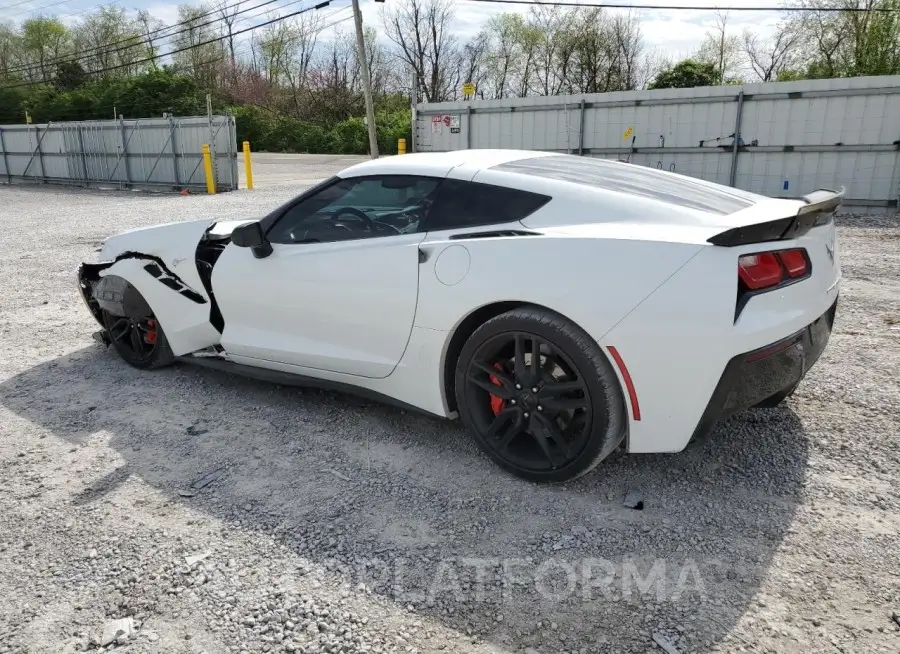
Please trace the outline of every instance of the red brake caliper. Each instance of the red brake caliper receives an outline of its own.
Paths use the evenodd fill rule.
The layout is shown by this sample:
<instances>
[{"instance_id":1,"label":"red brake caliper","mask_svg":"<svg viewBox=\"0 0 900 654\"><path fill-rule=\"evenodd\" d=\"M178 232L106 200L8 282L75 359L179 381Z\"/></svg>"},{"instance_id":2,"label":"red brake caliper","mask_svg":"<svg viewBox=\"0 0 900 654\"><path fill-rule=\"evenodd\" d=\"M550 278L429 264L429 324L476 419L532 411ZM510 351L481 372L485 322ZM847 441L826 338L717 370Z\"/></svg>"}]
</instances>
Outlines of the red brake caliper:
<instances>
[{"instance_id":1,"label":"red brake caliper","mask_svg":"<svg viewBox=\"0 0 900 654\"><path fill-rule=\"evenodd\" d=\"M146 322L147 330L144 335L144 341L149 344L155 344L157 341L157 337L156 324L155 320L149 319Z\"/></svg>"},{"instance_id":2,"label":"red brake caliper","mask_svg":"<svg viewBox=\"0 0 900 654\"><path fill-rule=\"evenodd\" d=\"M497 395L490 394L490 407L495 416L501 412L505 405L505 400ZM501 382L495 376L491 375L489 378L492 384L498 386L502 386ZM494 366L497 370L502 370L502 366L497 362Z\"/></svg>"}]
</instances>

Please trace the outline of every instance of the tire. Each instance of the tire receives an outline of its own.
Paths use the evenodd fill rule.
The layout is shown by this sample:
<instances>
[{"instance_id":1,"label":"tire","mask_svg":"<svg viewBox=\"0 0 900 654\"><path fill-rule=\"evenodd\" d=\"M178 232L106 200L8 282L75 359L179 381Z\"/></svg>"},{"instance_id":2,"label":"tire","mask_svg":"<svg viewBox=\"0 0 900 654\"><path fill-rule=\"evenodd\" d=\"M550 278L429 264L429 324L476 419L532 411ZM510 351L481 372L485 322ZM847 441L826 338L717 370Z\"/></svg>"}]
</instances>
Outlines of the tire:
<instances>
[{"instance_id":1,"label":"tire","mask_svg":"<svg viewBox=\"0 0 900 654\"><path fill-rule=\"evenodd\" d=\"M106 309L102 310L104 325L112 346L126 363L141 370L150 370L164 367L172 364L175 358L161 325L156 320L155 316L147 303L137 289L129 284L125 290L122 304L124 315L115 315Z\"/></svg>"},{"instance_id":2,"label":"tire","mask_svg":"<svg viewBox=\"0 0 900 654\"><path fill-rule=\"evenodd\" d=\"M462 348L455 370L455 393L460 417L484 452L501 467L514 475L534 482L559 482L573 479L588 472L615 450L624 438L627 426L625 401L615 372L599 345L583 330L558 314L536 307L520 307L492 318L476 329Z\"/></svg>"}]
</instances>

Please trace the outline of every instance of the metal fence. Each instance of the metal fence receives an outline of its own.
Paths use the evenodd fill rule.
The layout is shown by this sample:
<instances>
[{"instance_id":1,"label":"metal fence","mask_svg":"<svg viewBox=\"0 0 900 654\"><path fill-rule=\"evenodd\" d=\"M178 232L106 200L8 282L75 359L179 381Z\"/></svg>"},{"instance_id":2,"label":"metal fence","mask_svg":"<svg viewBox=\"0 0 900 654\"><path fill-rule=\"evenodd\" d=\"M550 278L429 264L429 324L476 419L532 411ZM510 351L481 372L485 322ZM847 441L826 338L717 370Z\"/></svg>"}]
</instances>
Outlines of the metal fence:
<instances>
[{"instance_id":1,"label":"metal fence","mask_svg":"<svg viewBox=\"0 0 900 654\"><path fill-rule=\"evenodd\" d=\"M537 97L418 105L414 112L413 151L443 151L471 148L516 148L562 152L621 160L673 171L775 197L799 197L813 189L846 186L846 205L897 208L900 195L900 75L714 87L623 92L577 96Z\"/></svg>"},{"instance_id":2,"label":"metal fence","mask_svg":"<svg viewBox=\"0 0 900 654\"><path fill-rule=\"evenodd\" d=\"M112 120L0 126L0 181L13 182L21 181L122 188L162 188L172 190L190 189L205 190L206 184L203 164L202 145L209 144L212 152L217 191L235 190L238 186L237 153L235 123L233 116L204 116Z\"/></svg>"}]
</instances>

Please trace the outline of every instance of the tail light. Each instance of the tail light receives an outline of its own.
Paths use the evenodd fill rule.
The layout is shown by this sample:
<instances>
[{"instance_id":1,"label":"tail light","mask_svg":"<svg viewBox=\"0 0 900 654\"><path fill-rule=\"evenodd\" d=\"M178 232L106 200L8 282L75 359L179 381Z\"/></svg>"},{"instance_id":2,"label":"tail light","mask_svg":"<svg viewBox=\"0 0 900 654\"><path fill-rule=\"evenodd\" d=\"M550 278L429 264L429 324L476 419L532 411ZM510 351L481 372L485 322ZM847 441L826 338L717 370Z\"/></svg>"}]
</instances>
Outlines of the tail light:
<instances>
[{"instance_id":1,"label":"tail light","mask_svg":"<svg viewBox=\"0 0 900 654\"><path fill-rule=\"evenodd\" d=\"M739 280L748 291L759 291L771 289L806 277L810 271L810 264L804 248L755 253L741 256L738 262L738 272Z\"/></svg>"},{"instance_id":2,"label":"tail light","mask_svg":"<svg viewBox=\"0 0 900 654\"><path fill-rule=\"evenodd\" d=\"M806 250L802 248L778 250L741 255L738 261L738 276L739 280L735 316L735 322L752 296L797 282L809 277L812 268Z\"/></svg>"}]
</instances>

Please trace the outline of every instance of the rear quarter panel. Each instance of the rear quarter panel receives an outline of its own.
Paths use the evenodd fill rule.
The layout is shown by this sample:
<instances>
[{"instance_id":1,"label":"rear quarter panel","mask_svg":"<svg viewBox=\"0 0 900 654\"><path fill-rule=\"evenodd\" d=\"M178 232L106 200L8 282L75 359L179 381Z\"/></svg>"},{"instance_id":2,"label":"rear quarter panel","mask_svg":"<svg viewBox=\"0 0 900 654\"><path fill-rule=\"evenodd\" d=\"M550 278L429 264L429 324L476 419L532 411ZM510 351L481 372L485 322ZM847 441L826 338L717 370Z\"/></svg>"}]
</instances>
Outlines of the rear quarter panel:
<instances>
[{"instance_id":1,"label":"rear quarter panel","mask_svg":"<svg viewBox=\"0 0 900 654\"><path fill-rule=\"evenodd\" d=\"M730 248L707 246L603 337L602 344L616 346L628 368L640 403L641 420L631 420L628 445L631 452L677 452L687 445L729 360L735 356L769 345L802 329L825 313L837 297L840 275L839 257L832 262L824 247L835 227L830 225L814 230L800 239ZM737 261L741 254L805 246L812 262L812 276L798 283L752 297L736 321Z\"/></svg>"}]
</instances>

